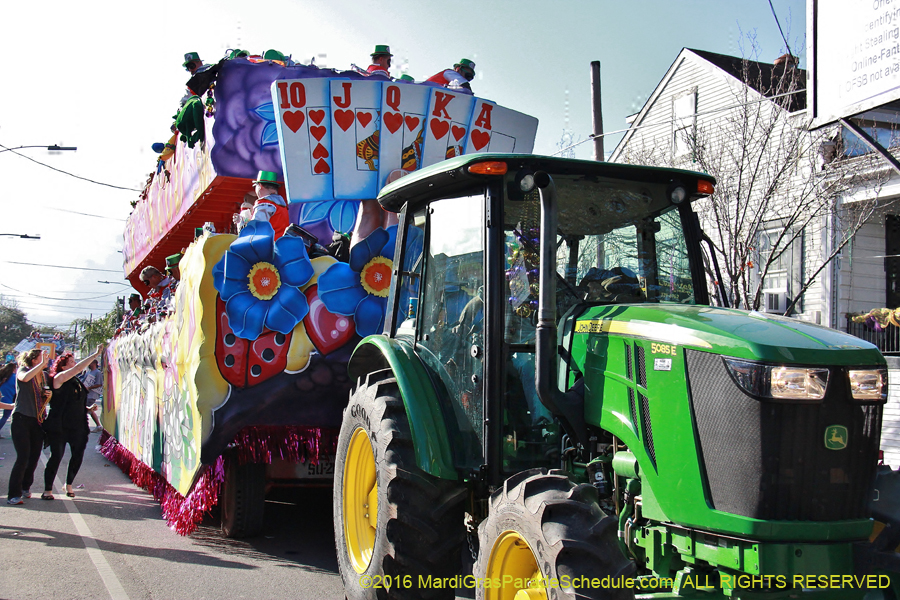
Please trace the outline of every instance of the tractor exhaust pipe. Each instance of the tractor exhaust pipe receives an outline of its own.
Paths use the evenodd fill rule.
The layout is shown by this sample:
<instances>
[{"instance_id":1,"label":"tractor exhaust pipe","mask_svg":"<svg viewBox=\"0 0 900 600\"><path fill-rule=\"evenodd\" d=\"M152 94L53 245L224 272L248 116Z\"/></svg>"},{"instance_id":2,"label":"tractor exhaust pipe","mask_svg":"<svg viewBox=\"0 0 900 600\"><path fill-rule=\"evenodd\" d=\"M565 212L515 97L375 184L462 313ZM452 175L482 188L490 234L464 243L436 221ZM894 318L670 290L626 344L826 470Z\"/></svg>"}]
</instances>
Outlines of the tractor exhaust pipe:
<instances>
[{"instance_id":1,"label":"tractor exhaust pipe","mask_svg":"<svg viewBox=\"0 0 900 600\"><path fill-rule=\"evenodd\" d=\"M540 171L534 174L535 183L539 190L541 202L540 255L539 276L539 299L536 330L536 361L535 384L539 400L560 422L572 439L585 445L587 439L584 412L583 384L579 383L566 393L559 391L556 379L558 361L556 315L557 246L556 235L558 227L556 188L552 179L546 172Z\"/></svg>"}]
</instances>

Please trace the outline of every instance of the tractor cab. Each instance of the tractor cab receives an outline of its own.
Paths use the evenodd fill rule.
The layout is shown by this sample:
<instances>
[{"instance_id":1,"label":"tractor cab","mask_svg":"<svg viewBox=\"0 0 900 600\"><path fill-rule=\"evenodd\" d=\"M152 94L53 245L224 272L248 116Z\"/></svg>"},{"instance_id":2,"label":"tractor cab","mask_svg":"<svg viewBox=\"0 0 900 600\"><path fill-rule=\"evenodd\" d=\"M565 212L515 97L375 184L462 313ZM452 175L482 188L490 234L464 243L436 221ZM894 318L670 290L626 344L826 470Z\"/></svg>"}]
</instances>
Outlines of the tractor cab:
<instances>
[{"instance_id":1,"label":"tractor cab","mask_svg":"<svg viewBox=\"0 0 900 600\"><path fill-rule=\"evenodd\" d=\"M454 433L450 445L454 467L465 473L483 472L494 485L513 473L532 466L558 467L561 453L585 431L577 399L543 402L535 375L538 365L539 294L544 289L553 302L551 325L570 323L589 306L650 303L709 304L699 243L701 234L690 201L711 192L713 180L689 172L533 156L492 154L468 156L445 162L405 178L386 188L378 199L387 210L402 211L395 265L396 284L389 299L387 331L411 345L440 384L443 416ZM540 185L555 185L555 199L550 200L557 222L546 248L554 253L550 281L540 281L542 233ZM565 353L556 353L556 336L551 333L550 355L544 368L547 385L566 392L582 377Z\"/></svg>"}]
</instances>

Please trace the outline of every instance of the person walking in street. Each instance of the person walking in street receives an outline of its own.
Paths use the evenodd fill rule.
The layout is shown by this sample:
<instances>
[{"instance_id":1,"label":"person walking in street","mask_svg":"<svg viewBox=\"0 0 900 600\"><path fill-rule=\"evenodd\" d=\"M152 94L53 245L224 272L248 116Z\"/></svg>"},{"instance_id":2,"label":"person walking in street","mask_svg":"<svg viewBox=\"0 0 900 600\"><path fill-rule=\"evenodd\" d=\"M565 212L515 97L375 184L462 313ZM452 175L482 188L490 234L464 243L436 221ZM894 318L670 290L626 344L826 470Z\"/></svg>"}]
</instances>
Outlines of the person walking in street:
<instances>
[{"instance_id":1,"label":"person walking in street","mask_svg":"<svg viewBox=\"0 0 900 600\"><path fill-rule=\"evenodd\" d=\"M89 431L87 417L87 390L77 376L102 353L102 346L98 346L96 352L76 363L72 352L67 352L57 358L50 370L52 379L53 397L50 402L50 411L44 423L44 429L48 436L51 454L44 471L45 488L41 500L54 500L52 487L67 444L70 448L70 458L67 471L66 484L66 495L71 498L75 497L72 485L81 465L88 439Z\"/></svg>"},{"instance_id":2,"label":"person walking in street","mask_svg":"<svg viewBox=\"0 0 900 600\"><path fill-rule=\"evenodd\" d=\"M102 409L101 393L103 385L103 376L99 368L99 361L95 359L89 366L83 382L87 390L87 399L88 413L95 426L94 432L100 432L102 427L97 413ZM0 386L1 391L3 386Z\"/></svg>"},{"instance_id":3,"label":"person walking in street","mask_svg":"<svg viewBox=\"0 0 900 600\"><path fill-rule=\"evenodd\" d=\"M16 362L9 362L0 368L0 403L10 406L4 409L0 418L0 433L10 416L14 405L15 395L15 380ZM0 439L2 439L3 435L0 435Z\"/></svg>"},{"instance_id":4,"label":"person walking in street","mask_svg":"<svg viewBox=\"0 0 900 600\"><path fill-rule=\"evenodd\" d=\"M49 354L40 348L34 348L19 355L19 369L16 375L16 398L12 416L11 433L16 453L16 460L9 476L7 505L23 505L23 498L31 498L30 489L43 444L44 435L41 425L44 419L44 411L51 397L51 392L45 381L43 371L48 361Z\"/></svg>"}]
</instances>

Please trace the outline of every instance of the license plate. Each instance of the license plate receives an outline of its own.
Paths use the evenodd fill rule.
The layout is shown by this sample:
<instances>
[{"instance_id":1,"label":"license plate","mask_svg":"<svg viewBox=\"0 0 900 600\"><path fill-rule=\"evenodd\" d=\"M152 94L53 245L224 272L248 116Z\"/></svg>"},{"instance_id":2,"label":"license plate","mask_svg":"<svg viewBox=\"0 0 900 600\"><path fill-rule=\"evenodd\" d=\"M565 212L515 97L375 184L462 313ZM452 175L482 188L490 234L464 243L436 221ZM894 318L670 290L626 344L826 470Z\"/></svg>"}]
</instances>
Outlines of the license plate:
<instances>
[{"instance_id":1,"label":"license plate","mask_svg":"<svg viewBox=\"0 0 900 600\"><path fill-rule=\"evenodd\" d=\"M333 479L334 475L334 463L332 457L320 457L317 464L306 463L298 465L296 469L297 477L301 479Z\"/></svg>"}]
</instances>

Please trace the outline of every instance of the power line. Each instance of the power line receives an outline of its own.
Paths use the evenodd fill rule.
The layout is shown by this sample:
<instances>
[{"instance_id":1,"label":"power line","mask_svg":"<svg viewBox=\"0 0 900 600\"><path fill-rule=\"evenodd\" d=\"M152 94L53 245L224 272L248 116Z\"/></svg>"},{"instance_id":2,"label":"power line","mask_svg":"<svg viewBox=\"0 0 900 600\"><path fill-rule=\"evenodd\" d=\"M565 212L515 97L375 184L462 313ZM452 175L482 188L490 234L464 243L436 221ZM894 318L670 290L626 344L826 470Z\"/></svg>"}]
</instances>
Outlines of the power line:
<instances>
[{"instance_id":1,"label":"power line","mask_svg":"<svg viewBox=\"0 0 900 600\"><path fill-rule=\"evenodd\" d=\"M7 300L18 303L25 303L46 306L66 306L74 308L78 308L94 306L107 306L109 302L113 301L112 297L104 302L100 301L83 301L88 304L70 305L57 303L53 304L36 302L31 298L27 296L14 295L10 294L0 294L0 299ZM61 302L83 302L82 300L76 299L62 300Z\"/></svg>"},{"instance_id":2,"label":"power line","mask_svg":"<svg viewBox=\"0 0 900 600\"><path fill-rule=\"evenodd\" d=\"M122 222L126 222L126 219L122 219L111 217L80 212L61 208L53 207L46 207L47 209L57 211L70 213L78 215L111 220Z\"/></svg>"},{"instance_id":3,"label":"power line","mask_svg":"<svg viewBox=\"0 0 900 600\"><path fill-rule=\"evenodd\" d=\"M769 0L769 4L774 18L775 18L779 31L784 42L789 56L793 56L786 38L782 29L773 5L771 0Z\"/></svg>"},{"instance_id":4,"label":"power line","mask_svg":"<svg viewBox=\"0 0 900 600\"><path fill-rule=\"evenodd\" d=\"M40 264L11 261L0 261L0 263L44 267L50 268L69 269L75 270L96 271L116 273L123 273L119 270L112 270L92 268L55 265Z\"/></svg>"},{"instance_id":5,"label":"power line","mask_svg":"<svg viewBox=\"0 0 900 600\"><path fill-rule=\"evenodd\" d=\"M116 309L116 306L109 307L105 310L100 308L86 308L82 309L74 308L70 309L64 308L54 308L50 305L27 305L23 304L21 310L25 311L25 310L38 312L53 313L62 313L78 315L95 314L103 313L104 314Z\"/></svg>"},{"instance_id":6,"label":"power line","mask_svg":"<svg viewBox=\"0 0 900 600\"><path fill-rule=\"evenodd\" d=\"M139 189L123 187L97 181L68 172L38 161L24 154L17 152L13 149L0 144L0 148L2 148L6 151L9 151L16 155L35 163L50 169L72 177L77 179L82 180L99 185L122 190L139 192L143 191Z\"/></svg>"},{"instance_id":7,"label":"power line","mask_svg":"<svg viewBox=\"0 0 900 600\"><path fill-rule=\"evenodd\" d=\"M5 284L0 283L0 286L25 295L37 298L49 300L70 301L85 301L99 299L118 294L129 287L128 285L123 285L122 288L112 292L98 296L81 298L59 298L43 296L25 291L14 288ZM80 292L72 292L75 293L82 293Z\"/></svg>"},{"instance_id":8,"label":"power line","mask_svg":"<svg viewBox=\"0 0 900 600\"><path fill-rule=\"evenodd\" d=\"M40 293L55 293L78 294L82 294L91 293L95 294L99 292L98 290L44 290ZM118 291L111 292L90 298L82 298L78 300L86 300L105 297L117 293L125 288L131 287L129 283L124 281L122 282L107 282L112 284L121 286ZM14 291L46 299L61 299L40 296L35 293L17 289L7 285L0 283L0 286L5 287Z\"/></svg>"}]
</instances>

